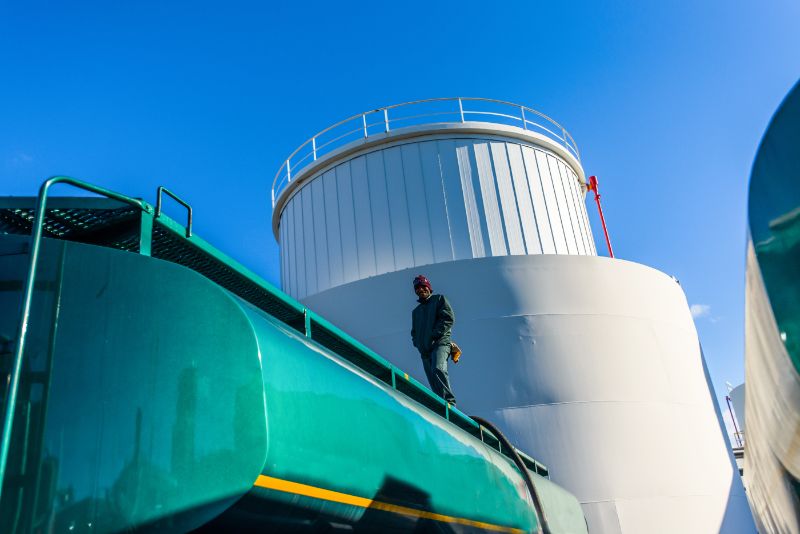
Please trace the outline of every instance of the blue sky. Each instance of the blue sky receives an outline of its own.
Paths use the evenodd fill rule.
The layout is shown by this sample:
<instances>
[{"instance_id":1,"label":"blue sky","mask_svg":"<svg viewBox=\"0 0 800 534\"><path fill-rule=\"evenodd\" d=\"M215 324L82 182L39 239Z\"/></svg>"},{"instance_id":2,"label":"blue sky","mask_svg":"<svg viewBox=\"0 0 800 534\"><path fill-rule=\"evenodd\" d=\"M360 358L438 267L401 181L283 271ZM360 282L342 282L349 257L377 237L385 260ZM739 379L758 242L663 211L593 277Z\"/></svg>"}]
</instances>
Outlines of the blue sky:
<instances>
[{"instance_id":1,"label":"blue sky","mask_svg":"<svg viewBox=\"0 0 800 534\"><path fill-rule=\"evenodd\" d=\"M384 105L437 96L480 96L520 102L546 113L565 125L580 146L585 171L598 176L616 256L650 265L679 278L691 304L717 393L724 396L724 383L743 380L743 295L747 181L756 148L772 114L800 74L800 4L786 0L767 2L432 2L306 3L277 7L265 2L71 2L0 2L0 194L31 195L47 175L67 174L152 201L157 185L165 184L194 205L196 232L269 280L279 281L277 246L270 232L269 186L279 164L297 145L329 124L356 113ZM589 204L598 250L605 251L596 210ZM166 210L180 220L181 210L173 205Z\"/></svg>"}]
</instances>

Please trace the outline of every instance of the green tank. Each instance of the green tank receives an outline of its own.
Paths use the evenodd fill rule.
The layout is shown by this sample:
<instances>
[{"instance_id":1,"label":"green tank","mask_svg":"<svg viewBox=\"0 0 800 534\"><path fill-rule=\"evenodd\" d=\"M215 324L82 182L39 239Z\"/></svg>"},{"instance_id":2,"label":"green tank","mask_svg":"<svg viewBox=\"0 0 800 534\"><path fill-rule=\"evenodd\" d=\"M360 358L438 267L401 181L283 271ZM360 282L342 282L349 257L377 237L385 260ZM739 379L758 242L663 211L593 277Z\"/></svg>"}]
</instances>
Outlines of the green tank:
<instances>
[{"instance_id":1,"label":"green tank","mask_svg":"<svg viewBox=\"0 0 800 534\"><path fill-rule=\"evenodd\" d=\"M70 179L54 179L44 185L36 209L31 199L8 199L0 203L0 338L8 386L3 393L4 422L0 463L0 531L5 532L79 532L233 530L314 531L318 530L476 532L586 532L586 526L577 499L548 480L546 467L512 447L500 436L442 401L414 379L191 233L191 210L185 227L166 217L158 207ZM49 186L60 181L112 197L47 199Z\"/></svg>"}]
</instances>

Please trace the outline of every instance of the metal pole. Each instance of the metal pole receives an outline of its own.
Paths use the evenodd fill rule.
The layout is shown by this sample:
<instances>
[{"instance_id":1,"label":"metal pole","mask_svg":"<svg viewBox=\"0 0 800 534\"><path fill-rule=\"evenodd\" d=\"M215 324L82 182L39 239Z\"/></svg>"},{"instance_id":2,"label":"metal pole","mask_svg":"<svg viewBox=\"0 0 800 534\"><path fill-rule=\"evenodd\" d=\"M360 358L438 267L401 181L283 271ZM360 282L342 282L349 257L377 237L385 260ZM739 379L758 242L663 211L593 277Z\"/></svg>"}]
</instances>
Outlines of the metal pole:
<instances>
[{"instance_id":1,"label":"metal pole","mask_svg":"<svg viewBox=\"0 0 800 534\"><path fill-rule=\"evenodd\" d=\"M598 190L598 181L596 176L590 176L588 190L595 192L595 201L596 201L603 229L610 257L614 259L614 255L609 236L600 200L601 197Z\"/></svg>"},{"instance_id":2,"label":"metal pole","mask_svg":"<svg viewBox=\"0 0 800 534\"><path fill-rule=\"evenodd\" d=\"M465 121L463 106L462 99L460 98L458 98L458 100L460 116L461 123L464 123Z\"/></svg>"},{"instance_id":3,"label":"metal pole","mask_svg":"<svg viewBox=\"0 0 800 534\"><path fill-rule=\"evenodd\" d=\"M9 381L9 386L6 401L0 445L0 500L2 496L2 492L9 450L23 357L30 316L37 265L45 217L47 193L51 186L58 183L68 183L82 189L136 206L150 214L153 210L141 201L64 176L56 176L50 178L43 183L39 191L29 246L29 253L30 257L22 301L19 326L17 331L16 346Z\"/></svg>"},{"instance_id":4,"label":"metal pole","mask_svg":"<svg viewBox=\"0 0 800 534\"><path fill-rule=\"evenodd\" d=\"M738 428L734 414L731 403L731 398L727 395L725 397L733 425L735 430L734 436L738 447L742 447L743 445L740 438L740 434Z\"/></svg>"},{"instance_id":5,"label":"metal pole","mask_svg":"<svg viewBox=\"0 0 800 534\"><path fill-rule=\"evenodd\" d=\"M362 114L362 119L364 135L364 139L368 137L368 131L366 117L366 113Z\"/></svg>"},{"instance_id":6,"label":"metal pole","mask_svg":"<svg viewBox=\"0 0 800 534\"><path fill-rule=\"evenodd\" d=\"M287 183L291 182L291 177L290 160L288 159L286 160L287 178Z\"/></svg>"},{"instance_id":7,"label":"metal pole","mask_svg":"<svg viewBox=\"0 0 800 534\"><path fill-rule=\"evenodd\" d=\"M523 126L524 129L527 130L527 124L524 107L522 106L520 106L522 122Z\"/></svg>"},{"instance_id":8,"label":"metal pole","mask_svg":"<svg viewBox=\"0 0 800 534\"><path fill-rule=\"evenodd\" d=\"M316 161L317 159L317 154L316 141L316 137L312 137L312 142L313 160Z\"/></svg>"},{"instance_id":9,"label":"metal pole","mask_svg":"<svg viewBox=\"0 0 800 534\"><path fill-rule=\"evenodd\" d=\"M388 115L388 109L384 107L383 111L384 115L385 131L387 134L390 130Z\"/></svg>"}]
</instances>

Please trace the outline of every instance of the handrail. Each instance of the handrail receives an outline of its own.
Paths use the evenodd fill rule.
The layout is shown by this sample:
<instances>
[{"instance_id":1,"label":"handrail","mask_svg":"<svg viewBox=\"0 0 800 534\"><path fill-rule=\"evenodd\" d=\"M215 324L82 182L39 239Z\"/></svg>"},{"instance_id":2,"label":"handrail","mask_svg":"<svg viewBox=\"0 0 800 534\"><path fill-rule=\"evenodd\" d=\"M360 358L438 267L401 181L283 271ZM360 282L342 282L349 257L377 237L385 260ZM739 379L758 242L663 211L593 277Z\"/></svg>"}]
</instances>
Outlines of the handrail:
<instances>
[{"instance_id":1,"label":"handrail","mask_svg":"<svg viewBox=\"0 0 800 534\"><path fill-rule=\"evenodd\" d=\"M159 186L157 190L157 197L154 218L158 219L161 214L162 200L162 192L165 193L187 209L188 213L188 217L186 231L186 237L189 238L192 236L192 209L190 205L169 190L164 186Z\"/></svg>"},{"instance_id":2,"label":"handrail","mask_svg":"<svg viewBox=\"0 0 800 534\"><path fill-rule=\"evenodd\" d=\"M352 141L368 138L372 135L390 133L393 123L397 129L397 123L422 119L429 117L454 116L453 122L467 122L471 116L483 121L504 124L510 121L524 130L535 130L561 145L570 152L580 161L580 152L573 138L562 125L543 113L525 106L502 100L473 97L444 97L419 100L391 105L357 114L340 121L320 131L296 148L284 161L276 173L271 186L272 208L276 206L277 199L291 182L293 170L308 160L314 161L338 147L336 143L348 138ZM453 110L441 110L425 113L412 110L410 115L389 117L389 111L439 102L458 102L458 108ZM513 108L513 112L503 113L478 109L477 106L488 103ZM319 143L321 137L350 122L354 123L346 132L329 139L324 139ZM379 113L380 119L373 122L367 118ZM539 122L529 119L528 114L542 120ZM381 126L379 133L369 129ZM432 124L436 121L426 121L419 124ZM465 107L465 102L476 106Z\"/></svg>"},{"instance_id":3,"label":"handrail","mask_svg":"<svg viewBox=\"0 0 800 534\"><path fill-rule=\"evenodd\" d=\"M49 189L54 185L61 183L69 184L81 189L135 206L148 213L152 213L152 208L145 202L66 176L53 176L46 180L40 188L35 209L35 215L29 245L29 262L20 313L20 321L17 333L16 343L8 389L2 429L2 438L0 442L0 498L2 498L2 490L6 470L18 390L26 337L28 332L28 326L39 252L46 214L46 205Z\"/></svg>"}]
</instances>

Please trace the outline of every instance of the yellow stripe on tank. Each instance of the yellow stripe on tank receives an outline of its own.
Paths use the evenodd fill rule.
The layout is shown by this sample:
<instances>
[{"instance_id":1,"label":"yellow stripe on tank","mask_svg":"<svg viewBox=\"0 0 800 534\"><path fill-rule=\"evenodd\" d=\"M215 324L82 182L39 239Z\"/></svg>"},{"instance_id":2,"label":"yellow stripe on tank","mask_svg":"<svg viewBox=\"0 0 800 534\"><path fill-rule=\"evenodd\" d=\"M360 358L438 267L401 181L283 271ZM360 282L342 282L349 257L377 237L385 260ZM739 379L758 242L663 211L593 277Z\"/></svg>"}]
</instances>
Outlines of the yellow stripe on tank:
<instances>
[{"instance_id":1,"label":"yellow stripe on tank","mask_svg":"<svg viewBox=\"0 0 800 534\"><path fill-rule=\"evenodd\" d=\"M519 534L525 534L522 530L463 518L445 515L382 502L303 484L266 476L261 474L253 485L257 487L319 499L363 508L367 508L420 518L475 527L491 531Z\"/></svg>"}]
</instances>

